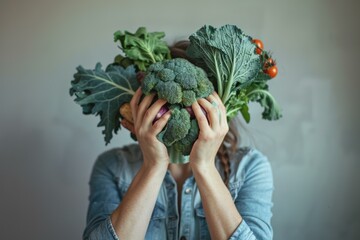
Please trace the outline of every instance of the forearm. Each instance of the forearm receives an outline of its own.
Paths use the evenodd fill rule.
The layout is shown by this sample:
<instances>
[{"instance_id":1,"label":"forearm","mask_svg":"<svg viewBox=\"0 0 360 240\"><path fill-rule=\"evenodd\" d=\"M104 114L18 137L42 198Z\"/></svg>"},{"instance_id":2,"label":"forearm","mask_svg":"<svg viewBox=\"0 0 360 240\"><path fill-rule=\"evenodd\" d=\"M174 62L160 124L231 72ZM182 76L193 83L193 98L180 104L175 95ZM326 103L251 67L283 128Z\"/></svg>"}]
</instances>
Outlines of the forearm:
<instances>
[{"instance_id":1,"label":"forearm","mask_svg":"<svg viewBox=\"0 0 360 240\"><path fill-rule=\"evenodd\" d=\"M144 239L150 219L160 188L160 187L165 175L167 167L166 166L156 167L149 167L143 166L136 175L127 192L118 208L112 213L111 220L115 230L120 239Z\"/></svg>"},{"instance_id":2,"label":"forearm","mask_svg":"<svg viewBox=\"0 0 360 240\"><path fill-rule=\"evenodd\" d=\"M201 197L205 213L206 219L212 239L228 239L240 224L242 220L242 218L239 213L227 188L223 182L221 177L214 165L198 168L193 168L193 173L200 192Z\"/></svg>"}]
</instances>

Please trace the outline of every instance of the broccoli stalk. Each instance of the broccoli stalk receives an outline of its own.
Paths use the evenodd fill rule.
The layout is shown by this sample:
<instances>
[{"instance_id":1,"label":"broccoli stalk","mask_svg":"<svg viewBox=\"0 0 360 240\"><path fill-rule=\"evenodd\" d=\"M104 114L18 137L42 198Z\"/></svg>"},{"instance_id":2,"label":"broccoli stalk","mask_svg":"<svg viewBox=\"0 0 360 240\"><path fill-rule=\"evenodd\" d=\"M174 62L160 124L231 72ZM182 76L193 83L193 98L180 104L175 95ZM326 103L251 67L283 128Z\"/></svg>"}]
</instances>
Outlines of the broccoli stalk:
<instances>
[{"instance_id":1,"label":"broccoli stalk","mask_svg":"<svg viewBox=\"0 0 360 240\"><path fill-rule=\"evenodd\" d=\"M167 148L170 160L171 163L184 164L188 162L189 162L189 157L188 155L186 156L182 154L182 152L177 150L176 146L171 146Z\"/></svg>"}]
</instances>

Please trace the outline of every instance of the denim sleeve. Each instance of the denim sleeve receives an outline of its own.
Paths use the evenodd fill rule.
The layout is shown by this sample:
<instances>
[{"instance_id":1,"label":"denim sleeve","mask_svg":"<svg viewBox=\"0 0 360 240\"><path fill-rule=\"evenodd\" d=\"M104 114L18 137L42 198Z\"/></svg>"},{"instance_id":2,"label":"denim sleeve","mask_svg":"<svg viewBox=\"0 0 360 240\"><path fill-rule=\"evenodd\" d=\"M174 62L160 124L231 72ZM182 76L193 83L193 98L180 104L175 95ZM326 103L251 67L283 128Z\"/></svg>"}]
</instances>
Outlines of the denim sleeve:
<instances>
[{"instance_id":1,"label":"denim sleeve","mask_svg":"<svg viewBox=\"0 0 360 240\"><path fill-rule=\"evenodd\" d=\"M116 164L115 155L110 152L107 152L99 156L99 157L95 163L92 172L89 183L90 187L89 205L87 215L86 227L83 234L83 239L89 240L100 239L114 239L118 240L110 219L110 215L118 206L121 200L117 187L113 171L116 169Z\"/></svg>"},{"instance_id":2,"label":"denim sleeve","mask_svg":"<svg viewBox=\"0 0 360 240\"><path fill-rule=\"evenodd\" d=\"M271 167L266 157L256 150L251 150L247 159L242 159L247 161L243 178L243 183L238 192L235 202L237 208L243 219L229 240L271 240L273 237L273 231L271 225L271 221L272 213L271 209L273 205L272 200L273 184L273 180Z\"/></svg>"}]
</instances>

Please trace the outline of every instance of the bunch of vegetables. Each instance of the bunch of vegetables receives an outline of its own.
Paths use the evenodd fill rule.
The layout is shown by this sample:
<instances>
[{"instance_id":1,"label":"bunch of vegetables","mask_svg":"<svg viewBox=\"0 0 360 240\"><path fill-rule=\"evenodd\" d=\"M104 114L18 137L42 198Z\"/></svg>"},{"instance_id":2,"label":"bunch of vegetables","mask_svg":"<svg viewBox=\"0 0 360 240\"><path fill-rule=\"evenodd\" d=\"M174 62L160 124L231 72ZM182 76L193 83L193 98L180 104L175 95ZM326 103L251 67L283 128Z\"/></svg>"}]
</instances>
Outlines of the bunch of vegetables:
<instances>
[{"instance_id":1,"label":"bunch of vegetables","mask_svg":"<svg viewBox=\"0 0 360 240\"><path fill-rule=\"evenodd\" d=\"M188 161L188 156L199 132L198 125L191 108L192 103L199 98L207 97L215 90L221 98L227 110L227 117L229 121L240 112L247 123L250 119L248 104L252 101L258 102L264 109L262 115L265 120L278 120L281 116L281 111L275 100L268 90L268 81L276 76L277 72L276 63L268 52L264 50L262 42L244 34L239 28L233 25L225 25L217 29L206 25L189 37L190 44L185 52L192 63L183 58L177 58L171 59L169 47L163 39L165 35L163 32L147 32L143 26L134 33L117 31L113 34L115 42L119 41L122 53L116 56L114 62L110 64L103 70L101 64L97 63L93 70L79 66L71 83L70 96L76 95L75 101L82 106L83 113L100 115L99 127L104 127L104 132L106 145L110 142L113 132L116 133L121 127L119 119L125 119L131 123L132 121L129 103L137 88L141 87L144 94L156 93L158 98L166 99L167 103L159 112L155 121L171 109L171 116L167 124L157 138L167 146L172 163L184 163Z\"/></svg>"}]
</instances>

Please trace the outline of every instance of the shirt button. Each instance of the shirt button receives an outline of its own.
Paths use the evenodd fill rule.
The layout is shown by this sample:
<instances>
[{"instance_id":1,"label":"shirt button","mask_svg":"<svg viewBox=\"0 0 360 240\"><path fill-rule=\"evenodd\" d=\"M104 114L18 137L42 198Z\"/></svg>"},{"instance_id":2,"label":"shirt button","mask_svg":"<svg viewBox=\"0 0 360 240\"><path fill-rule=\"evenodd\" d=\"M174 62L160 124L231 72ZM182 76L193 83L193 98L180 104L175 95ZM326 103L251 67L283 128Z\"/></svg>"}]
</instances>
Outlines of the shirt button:
<instances>
[{"instance_id":1,"label":"shirt button","mask_svg":"<svg viewBox=\"0 0 360 240\"><path fill-rule=\"evenodd\" d=\"M183 236L179 239L182 240L186 240L186 237Z\"/></svg>"},{"instance_id":2,"label":"shirt button","mask_svg":"<svg viewBox=\"0 0 360 240\"><path fill-rule=\"evenodd\" d=\"M192 192L191 188L187 188L186 190L185 188L185 194L190 194Z\"/></svg>"}]
</instances>

